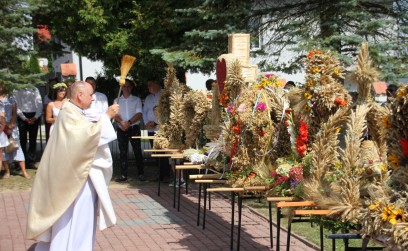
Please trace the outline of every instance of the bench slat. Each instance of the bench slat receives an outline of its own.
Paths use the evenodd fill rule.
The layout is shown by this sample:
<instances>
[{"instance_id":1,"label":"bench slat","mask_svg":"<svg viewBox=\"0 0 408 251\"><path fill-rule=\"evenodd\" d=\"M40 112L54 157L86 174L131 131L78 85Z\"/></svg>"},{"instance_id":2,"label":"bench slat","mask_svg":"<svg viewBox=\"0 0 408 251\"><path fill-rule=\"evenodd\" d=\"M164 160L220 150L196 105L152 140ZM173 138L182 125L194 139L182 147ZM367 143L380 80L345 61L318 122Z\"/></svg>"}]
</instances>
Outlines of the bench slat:
<instances>
[{"instance_id":1,"label":"bench slat","mask_svg":"<svg viewBox=\"0 0 408 251\"><path fill-rule=\"evenodd\" d=\"M267 197L267 202L281 202L288 201L286 202L293 201L297 201L301 199L294 197Z\"/></svg>"},{"instance_id":2,"label":"bench slat","mask_svg":"<svg viewBox=\"0 0 408 251\"><path fill-rule=\"evenodd\" d=\"M331 213L333 211L331 210L296 210L295 209L294 214L298 216L299 215L327 215Z\"/></svg>"},{"instance_id":3,"label":"bench slat","mask_svg":"<svg viewBox=\"0 0 408 251\"><path fill-rule=\"evenodd\" d=\"M227 182L227 180L200 180L198 179L194 181L197 183L212 184L226 184Z\"/></svg>"},{"instance_id":4,"label":"bench slat","mask_svg":"<svg viewBox=\"0 0 408 251\"><path fill-rule=\"evenodd\" d=\"M278 202L276 205L276 207L282 207L280 208L287 207L298 207L311 206L315 206L315 202L311 201L301 201L297 202Z\"/></svg>"},{"instance_id":5,"label":"bench slat","mask_svg":"<svg viewBox=\"0 0 408 251\"><path fill-rule=\"evenodd\" d=\"M221 177L223 175L219 174L198 174L196 175L189 175L189 179L216 179Z\"/></svg>"},{"instance_id":6,"label":"bench slat","mask_svg":"<svg viewBox=\"0 0 408 251\"><path fill-rule=\"evenodd\" d=\"M227 187L223 188L209 188L208 187L207 192L243 192L244 190L244 188L234 188Z\"/></svg>"}]
</instances>

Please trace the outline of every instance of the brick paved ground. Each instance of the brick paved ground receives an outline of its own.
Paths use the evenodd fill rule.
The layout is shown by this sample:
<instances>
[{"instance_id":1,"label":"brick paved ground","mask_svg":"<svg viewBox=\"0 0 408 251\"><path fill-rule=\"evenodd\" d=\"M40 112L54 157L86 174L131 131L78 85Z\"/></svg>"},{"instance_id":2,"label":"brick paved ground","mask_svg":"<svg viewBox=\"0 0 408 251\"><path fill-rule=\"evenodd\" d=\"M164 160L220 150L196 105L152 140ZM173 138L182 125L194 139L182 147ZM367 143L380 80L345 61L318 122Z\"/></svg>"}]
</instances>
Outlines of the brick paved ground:
<instances>
[{"instance_id":1,"label":"brick paved ground","mask_svg":"<svg viewBox=\"0 0 408 251\"><path fill-rule=\"evenodd\" d=\"M146 185L135 187L112 188L111 193L118 220L117 225L102 232L97 231L95 250L215 250L229 250L230 236L231 204L229 200L219 195L212 196L212 210L207 214L206 229L196 225L197 217L197 190L192 188L189 195L182 195L181 208L180 212L173 208L173 190L165 184L162 188L162 194L158 198L156 183L151 182ZM0 251L16 250L26 250L34 247L34 242L24 239L29 192L2 192L0 196ZM269 228L268 221L248 208L244 208L242 217L241 250L269 250ZM309 245L296 238L292 238L291 250L315 250ZM285 250L286 235L283 231L281 239L281 249ZM236 241L233 247L236 248Z\"/></svg>"}]
</instances>

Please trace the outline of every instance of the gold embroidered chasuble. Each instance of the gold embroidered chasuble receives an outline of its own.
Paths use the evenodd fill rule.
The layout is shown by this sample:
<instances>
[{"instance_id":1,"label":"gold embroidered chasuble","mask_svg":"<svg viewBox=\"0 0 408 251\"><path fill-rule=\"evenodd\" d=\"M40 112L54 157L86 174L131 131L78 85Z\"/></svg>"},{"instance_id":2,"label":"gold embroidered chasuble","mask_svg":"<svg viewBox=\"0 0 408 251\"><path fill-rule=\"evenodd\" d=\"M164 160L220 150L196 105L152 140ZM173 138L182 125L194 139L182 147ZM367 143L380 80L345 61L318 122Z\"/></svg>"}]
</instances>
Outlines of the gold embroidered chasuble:
<instances>
[{"instance_id":1,"label":"gold embroidered chasuble","mask_svg":"<svg viewBox=\"0 0 408 251\"><path fill-rule=\"evenodd\" d=\"M66 102L63 106L60 112L52 133L42 156L32 188L29 207L27 229L27 239L34 239L49 229L60 217L74 201L77 197L87 179L98 147L98 143L101 135L102 126L100 122L95 123L87 121L79 108L70 102Z\"/></svg>"}]
</instances>

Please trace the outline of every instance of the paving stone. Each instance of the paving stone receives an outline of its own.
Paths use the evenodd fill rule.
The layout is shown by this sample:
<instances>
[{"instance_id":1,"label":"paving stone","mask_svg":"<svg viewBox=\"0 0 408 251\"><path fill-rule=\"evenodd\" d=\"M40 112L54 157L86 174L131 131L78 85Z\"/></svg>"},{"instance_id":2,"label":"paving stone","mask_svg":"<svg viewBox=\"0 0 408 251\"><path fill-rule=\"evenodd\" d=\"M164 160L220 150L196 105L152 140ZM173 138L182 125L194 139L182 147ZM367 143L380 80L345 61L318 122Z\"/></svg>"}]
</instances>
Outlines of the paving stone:
<instances>
[{"instance_id":1,"label":"paving stone","mask_svg":"<svg viewBox=\"0 0 408 251\"><path fill-rule=\"evenodd\" d=\"M148 183L140 187L116 188L110 189L110 191L118 221L116 226L102 231L97 230L94 251L109 250L230 250L230 242L231 201L225 197L215 194L211 195L211 211L207 210L206 223L206 230L202 229L203 208L201 208L201 217L200 226L197 226L198 190L192 186L187 196L182 189L180 212L173 208L173 187L161 186L161 197L157 196L157 183ZM0 197L0 250L27 250L34 247L34 241L24 239L27 217L27 212L29 197L29 192L1 192ZM256 214L246 208L243 208L241 239L240 246L242 250L269 250L269 224L267 219ZM314 250L303 240L292 237L291 250ZM282 230L281 239L281 249L285 250L286 233ZM237 248L237 231L235 227L234 236L234 248ZM237 206L235 206L235 226L238 222ZM274 242L276 242L276 228L274 231Z\"/></svg>"}]
</instances>

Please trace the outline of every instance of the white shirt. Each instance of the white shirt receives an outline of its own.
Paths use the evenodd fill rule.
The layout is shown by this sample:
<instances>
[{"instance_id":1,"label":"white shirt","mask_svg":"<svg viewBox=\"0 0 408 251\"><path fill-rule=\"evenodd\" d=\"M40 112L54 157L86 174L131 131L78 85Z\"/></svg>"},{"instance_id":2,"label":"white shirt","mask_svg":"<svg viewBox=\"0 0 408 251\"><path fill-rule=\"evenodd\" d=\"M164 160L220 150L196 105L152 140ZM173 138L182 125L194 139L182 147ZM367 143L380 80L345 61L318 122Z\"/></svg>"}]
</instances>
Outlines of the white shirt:
<instances>
[{"instance_id":1,"label":"white shirt","mask_svg":"<svg viewBox=\"0 0 408 251\"><path fill-rule=\"evenodd\" d=\"M119 115L122 119L122 120L127 121L131 119L132 117L138 113L142 113L142 103L139 97L131 95L127 98L124 98L123 95L119 98L119 102L118 103L116 98L115 103L119 104L120 108ZM131 126L140 124L140 120L136 121ZM119 122L118 125L120 126Z\"/></svg>"},{"instance_id":2,"label":"white shirt","mask_svg":"<svg viewBox=\"0 0 408 251\"><path fill-rule=\"evenodd\" d=\"M91 104L90 108L86 110L84 110L84 113L88 120L93 121L98 121L102 115L106 113L108 109L108 102L107 98L105 94L99 92L95 92L93 95L94 100Z\"/></svg>"},{"instance_id":3,"label":"white shirt","mask_svg":"<svg viewBox=\"0 0 408 251\"><path fill-rule=\"evenodd\" d=\"M26 113L35 112L35 118L38 119L42 114L43 108L42 99L39 90L36 88L25 88L15 91L14 92L14 96L16 101L17 107L17 114L22 120L26 120L27 119L23 113Z\"/></svg>"},{"instance_id":4,"label":"white shirt","mask_svg":"<svg viewBox=\"0 0 408 251\"><path fill-rule=\"evenodd\" d=\"M158 124L158 121L153 111L154 108L157 104L160 97L161 91L161 90L155 94L149 94L146 98L144 102L143 111L143 116L145 125L146 124L150 121L152 121ZM156 131L157 129L156 127L152 129L149 129L149 131Z\"/></svg>"}]
</instances>

